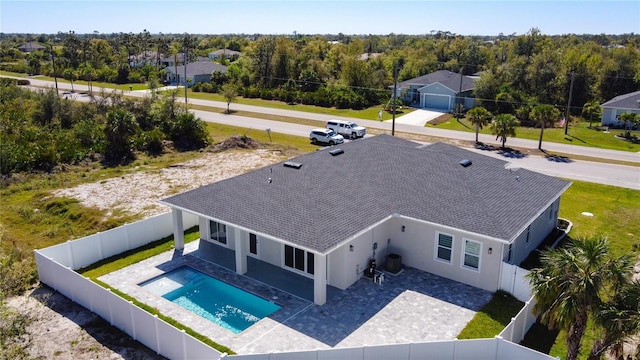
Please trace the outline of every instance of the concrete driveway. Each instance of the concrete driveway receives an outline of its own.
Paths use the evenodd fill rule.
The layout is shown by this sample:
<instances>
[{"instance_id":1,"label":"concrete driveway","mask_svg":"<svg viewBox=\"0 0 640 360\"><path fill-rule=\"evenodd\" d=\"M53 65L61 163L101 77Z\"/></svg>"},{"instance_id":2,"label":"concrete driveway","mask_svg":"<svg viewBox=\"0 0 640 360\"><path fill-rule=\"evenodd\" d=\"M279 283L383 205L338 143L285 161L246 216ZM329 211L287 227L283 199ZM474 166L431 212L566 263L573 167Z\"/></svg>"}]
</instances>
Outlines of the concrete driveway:
<instances>
[{"instance_id":1,"label":"concrete driveway","mask_svg":"<svg viewBox=\"0 0 640 360\"><path fill-rule=\"evenodd\" d=\"M396 118L396 124L400 124L413 125L417 126L424 127L426 123L444 114L445 113L437 111L431 110L421 109L417 109L407 114L397 117ZM386 120L385 122L391 123L393 120Z\"/></svg>"}]
</instances>

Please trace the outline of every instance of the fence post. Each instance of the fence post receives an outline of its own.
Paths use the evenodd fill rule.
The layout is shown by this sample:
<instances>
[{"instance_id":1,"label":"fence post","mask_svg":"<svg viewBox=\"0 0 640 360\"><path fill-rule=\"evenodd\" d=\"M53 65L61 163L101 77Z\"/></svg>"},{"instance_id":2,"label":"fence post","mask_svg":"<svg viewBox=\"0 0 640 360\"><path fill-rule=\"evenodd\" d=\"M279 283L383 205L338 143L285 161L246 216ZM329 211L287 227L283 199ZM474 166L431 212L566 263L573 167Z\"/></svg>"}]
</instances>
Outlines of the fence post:
<instances>
[{"instance_id":1,"label":"fence post","mask_svg":"<svg viewBox=\"0 0 640 360\"><path fill-rule=\"evenodd\" d=\"M499 360L501 358L500 354L501 354L503 342L503 338L501 336L497 335L494 338L495 342L496 340L495 354L494 358L495 360Z\"/></svg>"},{"instance_id":2,"label":"fence post","mask_svg":"<svg viewBox=\"0 0 640 360\"><path fill-rule=\"evenodd\" d=\"M154 323L156 339L156 349L155 349L157 354L160 354L160 336L158 328L158 323L159 319L157 314L154 314L154 319L155 319Z\"/></svg>"},{"instance_id":3,"label":"fence post","mask_svg":"<svg viewBox=\"0 0 640 360\"><path fill-rule=\"evenodd\" d=\"M129 224L126 224L122 227L124 227L125 239L127 247L127 251L132 249L131 246L129 238Z\"/></svg>"},{"instance_id":4,"label":"fence post","mask_svg":"<svg viewBox=\"0 0 640 360\"><path fill-rule=\"evenodd\" d=\"M67 251L69 259L69 268L70 266L73 270L75 268L74 263L74 259L72 246L72 242L71 240L67 240Z\"/></svg>"},{"instance_id":5,"label":"fence post","mask_svg":"<svg viewBox=\"0 0 640 360\"><path fill-rule=\"evenodd\" d=\"M108 293L107 300L108 298L109 316L109 322L112 327L113 325L113 319L112 300L113 298L112 293L110 289L106 289Z\"/></svg>"},{"instance_id":6,"label":"fence post","mask_svg":"<svg viewBox=\"0 0 640 360\"><path fill-rule=\"evenodd\" d=\"M185 360L188 359L187 354L187 350L186 337L187 335L185 330L183 329L181 329L182 337L182 343L183 357Z\"/></svg>"},{"instance_id":7,"label":"fence post","mask_svg":"<svg viewBox=\"0 0 640 360\"><path fill-rule=\"evenodd\" d=\"M130 316L131 322L132 336L134 340L137 340L136 331L136 329L134 317L134 311L133 313L134 306L133 301L130 300L129 303Z\"/></svg>"}]
</instances>

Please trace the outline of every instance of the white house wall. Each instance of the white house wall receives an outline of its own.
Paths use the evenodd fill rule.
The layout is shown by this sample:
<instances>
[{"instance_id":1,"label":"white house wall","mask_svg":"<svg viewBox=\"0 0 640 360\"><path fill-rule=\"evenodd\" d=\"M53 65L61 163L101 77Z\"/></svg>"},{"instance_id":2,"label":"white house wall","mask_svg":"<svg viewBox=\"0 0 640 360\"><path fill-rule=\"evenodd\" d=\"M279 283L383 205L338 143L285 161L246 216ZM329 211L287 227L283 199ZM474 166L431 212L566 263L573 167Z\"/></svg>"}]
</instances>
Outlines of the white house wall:
<instances>
[{"instance_id":1,"label":"white house wall","mask_svg":"<svg viewBox=\"0 0 640 360\"><path fill-rule=\"evenodd\" d=\"M502 260L500 254L501 242L484 237L472 236L468 233L404 218L394 218L389 221L389 230L390 238L389 253L395 253L402 256L402 264L463 283L490 291L498 290L500 268ZM480 261L479 270L463 267L464 245L464 239L476 241L482 243L480 251ZM453 248L450 264L436 259L436 232L441 232L453 236ZM402 226L406 228L402 233ZM489 254L489 248L491 248L491 254Z\"/></svg>"},{"instance_id":2,"label":"white house wall","mask_svg":"<svg viewBox=\"0 0 640 360\"><path fill-rule=\"evenodd\" d=\"M625 113L635 113L640 115L640 109L629 109L607 108L603 108L603 111L601 124L611 126L619 126L621 127L625 125L623 121L619 121L618 118L621 115Z\"/></svg>"},{"instance_id":3,"label":"white house wall","mask_svg":"<svg viewBox=\"0 0 640 360\"><path fill-rule=\"evenodd\" d=\"M258 259L276 266L280 267L282 266L283 252L283 244L258 236L257 238L258 246Z\"/></svg>"},{"instance_id":4,"label":"white house wall","mask_svg":"<svg viewBox=\"0 0 640 360\"><path fill-rule=\"evenodd\" d=\"M364 270L368 267L370 258L373 258L374 251L373 249L374 243L377 243L377 248L375 252L376 260L378 267L382 266L384 262L384 255L386 252L387 239L389 238L388 227L388 221L387 221L361 234L345 245L335 250L329 254L328 269L328 284L343 290L347 288L360 279L363 275ZM351 251L351 246L353 246L353 251Z\"/></svg>"},{"instance_id":5,"label":"white house wall","mask_svg":"<svg viewBox=\"0 0 640 360\"><path fill-rule=\"evenodd\" d=\"M529 240L527 243L527 229L524 230L512 244L512 248L511 261L508 261L508 250L504 251L504 261L517 265L526 259L530 252L536 249L544 240L549 233L556 227L557 221L557 216L560 200L559 198L546 209L531 223L529 231ZM551 220L549 220L549 215L551 211ZM508 245L504 248L508 249Z\"/></svg>"}]
</instances>

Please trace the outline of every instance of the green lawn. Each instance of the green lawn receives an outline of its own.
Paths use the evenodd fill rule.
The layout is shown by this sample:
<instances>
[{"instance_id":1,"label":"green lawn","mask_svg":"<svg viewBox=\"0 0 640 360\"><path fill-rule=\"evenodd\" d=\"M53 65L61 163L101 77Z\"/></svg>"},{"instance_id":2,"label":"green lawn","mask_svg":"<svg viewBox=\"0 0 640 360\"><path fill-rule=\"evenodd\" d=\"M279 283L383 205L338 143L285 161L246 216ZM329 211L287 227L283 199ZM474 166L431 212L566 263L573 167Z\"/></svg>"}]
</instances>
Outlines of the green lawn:
<instances>
[{"instance_id":1,"label":"green lawn","mask_svg":"<svg viewBox=\"0 0 640 360\"><path fill-rule=\"evenodd\" d=\"M574 224L569 236L575 239L596 236L605 236L609 239L613 255L618 256L629 254L637 258L640 253L640 238L636 235L640 234L640 223L636 220L640 218L640 191L611 186L578 181L573 181L572 185L564 194L561 201L559 216L569 220ZM529 333L522 343L526 346L547 353L552 356L564 357L567 351L566 342L566 331L548 331L544 325L536 324ZM578 358L582 360L586 359L590 348L596 337L596 332L591 322L584 338L582 352ZM593 217L582 215L582 211L594 214Z\"/></svg>"},{"instance_id":2,"label":"green lawn","mask_svg":"<svg viewBox=\"0 0 640 360\"><path fill-rule=\"evenodd\" d=\"M615 256L630 253L640 255L640 217L640 191L618 187L579 181L574 181L562 197L560 207L559 216L571 221L574 226L570 233L571 238L577 238L595 236L607 236ZM592 217L582 215L582 211L592 213Z\"/></svg>"},{"instance_id":3,"label":"green lawn","mask_svg":"<svg viewBox=\"0 0 640 360\"><path fill-rule=\"evenodd\" d=\"M264 100L257 98L248 98L238 97L235 103L249 105L306 112L333 115L343 117L349 117L370 120L378 120L378 112L382 107L376 106L361 110L343 109L329 108L311 105L295 104L287 104L283 102ZM194 92L189 89L188 98L219 101L226 102L223 96L219 94L212 93ZM392 119L392 113L383 111L383 115L382 120L388 120ZM399 110L396 116L400 116L414 110L407 108ZM233 103L229 106L233 109Z\"/></svg>"},{"instance_id":4,"label":"green lawn","mask_svg":"<svg viewBox=\"0 0 640 360\"><path fill-rule=\"evenodd\" d=\"M499 291L494 294L492 299L479 310L456 338L461 339L469 339L492 338L501 333L511 320L522 308L524 304L511 295L503 291Z\"/></svg>"},{"instance_id":5,"label":"green lawn","mask_svg":"<svg viewBox=\"0 0 640 360\"><path fill-rule=\"evenodd\" d=\"M599 122L593 122L590 129L588 121L582 121L578 123L570 125L568 131L568 135L564 135L564 128L551 128L545 129L543 139L543 149L545 142L551 142L601 148L616 150L636 152L640 151L640 143L634 144L624 140L616 138L615 135L620 135L624 131L620 129L611 129L608 134L603 131L598 129ZM428 124L425 126L460 131L475 132L475 127L465 119L458 120L452 117L447 121L436 125ZM518 127L516 130L516 137L526 139L539 140L540 132L540 128ZM483 134L492 134L488 126L484 126L480 133ZM632 131L636 136L640 136L640 131Z\"/></svg>"}]
</instances>

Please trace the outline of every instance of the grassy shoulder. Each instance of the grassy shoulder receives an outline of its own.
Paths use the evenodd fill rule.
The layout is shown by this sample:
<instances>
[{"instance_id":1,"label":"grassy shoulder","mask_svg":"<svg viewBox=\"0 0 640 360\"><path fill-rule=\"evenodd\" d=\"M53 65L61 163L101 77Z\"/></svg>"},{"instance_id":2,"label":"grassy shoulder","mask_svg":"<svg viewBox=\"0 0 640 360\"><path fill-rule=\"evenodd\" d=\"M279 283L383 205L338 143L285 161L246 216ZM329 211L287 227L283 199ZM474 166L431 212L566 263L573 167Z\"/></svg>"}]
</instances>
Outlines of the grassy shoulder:
<instances>
[{"instance_id":1,"label":"grassy shoulder","mask_svg":"<svg viewBox=\"0 0 640 360\"><path fill-rule=\"evenodd\" d=\"M565 135L564 128L549 128L545 129L543 137L543 147L545 142L550 142L607 149L625 151L636 152L640 151L640 144L635 144L625 140L617 138L616 135L622 134L624 130L618 129L612 129L608 132L601 130L598 122L593 122L590 127L588 121L581 121L576 124L570 124L568 131L568 135ZM425 125L429 127L470 132L475 132L475 126L469 122L466 118L458 120L452 117L447 120L436 125L430 124ZM516 128L516 137L526 139L535 140L539 140L540 132L540 128L521 127ZM480 131L481 134L492 134L488 126L484 126ZM636 136L640 136L640 131L632 131Z\"/></svg>"},{"instance_id":2,"label":"grassy shoulder","mask_svg":"<svg viewBox=\"0 0 640 360\"><path fill-rule=\"evenodd\" d=\"M378 111L382 109L382 105L376 106L361 110L345 109L330 108L311 105L297 104L290 104L279 101L273 101L256 98L251 98L237 97L234 103L280 109L290 110L313 113L332 115L339 117L346 117L369 120L378 120ZM227 102L222 95L215 93L194 92L190 90L188 92L188 98ZM392 119L392 112L383 111L382 120L388 120ZM414 110L406 107L401 113L397 113L398 117Z\"/></svg>"}]
</instances>

